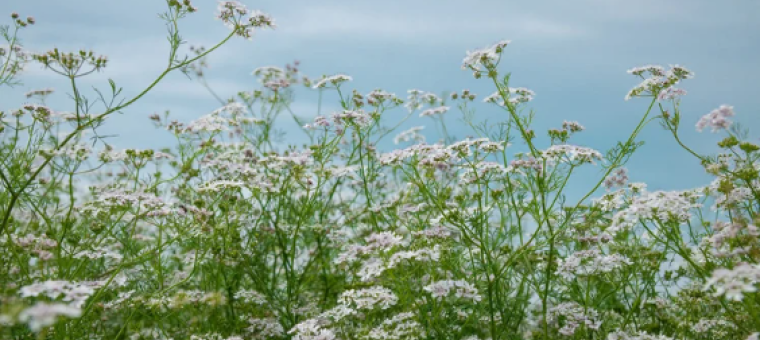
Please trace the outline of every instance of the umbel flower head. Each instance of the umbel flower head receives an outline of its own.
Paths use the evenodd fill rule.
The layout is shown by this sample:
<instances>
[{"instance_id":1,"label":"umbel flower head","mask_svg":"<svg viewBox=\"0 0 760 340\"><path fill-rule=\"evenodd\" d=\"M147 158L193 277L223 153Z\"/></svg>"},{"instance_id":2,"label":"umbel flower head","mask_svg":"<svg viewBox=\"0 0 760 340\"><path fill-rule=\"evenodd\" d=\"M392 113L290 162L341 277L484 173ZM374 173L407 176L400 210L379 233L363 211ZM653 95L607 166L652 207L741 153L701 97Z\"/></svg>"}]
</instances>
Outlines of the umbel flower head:
<instances>
[{"instance_id":1,"label":"umbel flower head","mask_svg":"<svg viewBox=\"0 0 760 340\"><path fill-rule=\"evenodd\" d=\"M462 69L469 69L474 70L477 78L480 73L484 71L483 66L486 70L497 65L504 48L512 42L508 40L502 40L493 45L480 49L472 51L467 51L467 55L463 60Z\"/></svg>"},{"instance_id":2,"label":"umbel flower head","mask_svg":"<svg viewBox=\"0 0 760 340\"><path fill-rule=\"evenodd\" d=\"M644 79L641 83L629 91L624 100L628 100L634 97L652 96L656 96L661 100L672 99L680 95L686 94L684 90L675 90L663 93L671 87L684 79L690 79L694 77L694 73L681 65L671 65L671 70L665 71L663 67L658 65L649 65L632 68L626 72Z\"/></svg>"},{"instance_id":3,"label":"umbel flower head","mask_svg":"<svg viewBox=\"0 0 760 340\"><path fill-rule=\"evenodd\" d=\"M217 19L222 20L225 25L234 31L236 35L243 37L250 40L252 37L255 28L275 28L276 26L273 19L270 16L259 11L249 11L246 6L237 1L219 1L217 9ZM244 18L247 14L248 18Z\"/></svg>"},{"instance_id":4,"label":"umbel flower head","mask_svg":"<svg viewBox=\"0 0 760 340\"><path fill-rule=\"evenodd\" d=\"M727 117L733 117L735 114L733 110L733 106L721 105L720 107L701 117L697 123L696 128L698 132L702 132L704 128L708 127L712 127L712 132L717 132L724 129L727 129L732 123Z\"/></svg>"},{"instance_id":5,"label":"umbel flower head","mask_svg":"<svg viewBox=\"0 0 760 340\"><path fill-rule=\"evenodd\" d=\"M99 71L107 66L108 58L102 55L98 56L92 51L81 50L76 53L71 52L67 53L59 51L56 47L54 49L44 53L33 55L31 58L57 73L68 76L72 75L77 77L86 75L95 71Z\"/></svg>"},{"instance_id":6,"label":"umbel flower head","mask_svg":"<svg viewBox=\"0 0 760 340\"><path fill-rule=\"evenodd\" d=\"M326 77L316 82L311 88L316 89L325 88L331 86L335 87L339 87L341 83L354 80L351 76L342 74L338 74L332 76Z\"/></svg>"},{"instance_id":7,"label":"umbel flower head","mask_svg":"<svg viewBox=\"0 0 760 340\"><path fill-rule=\"evenodd\" d=\"M741 301L744 297L744 293L753 293L757 291L756 285L760 280L760 266L746 263L741 263L732 269L720 268L713 271L712 276L706 283L704 287L705 291L714 289L713 295L717 297L725 295L726 299L737 301Z\"/></svg>"}]
</instances>

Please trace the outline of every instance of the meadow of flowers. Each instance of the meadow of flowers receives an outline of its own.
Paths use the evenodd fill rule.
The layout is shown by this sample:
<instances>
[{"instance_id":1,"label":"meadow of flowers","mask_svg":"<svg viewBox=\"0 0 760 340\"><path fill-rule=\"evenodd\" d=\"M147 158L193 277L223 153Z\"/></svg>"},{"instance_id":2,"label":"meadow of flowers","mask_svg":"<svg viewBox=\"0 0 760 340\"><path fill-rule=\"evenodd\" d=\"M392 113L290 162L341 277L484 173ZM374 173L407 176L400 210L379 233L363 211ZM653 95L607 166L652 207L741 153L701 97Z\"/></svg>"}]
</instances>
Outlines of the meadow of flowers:
<instances>
[{"instance_id":1,"label":"meadow of flowers","mask_svg":"<svg viewBox=\"0 0 760 340\"><path fill-rule=\"evenodd\" d=\"M108 69L108 58L89 51L27 51L17 39L36 22L14 13L2 32L6 43L0 47L0 92L22 83L25 67L37 65L67 80L71 88L34 90L27 94L27 104L0 113L0 339L182 339L205 340L268 339L320 340L493 339L597 339L604 340L757 339L760 331L760 213L760 147L732 122L733 106L723 105L700 117L681 113L685 91L675 87L694 76L685 66L646 66L629 69L633 88L624 99L650 103L627 137L603 152L572 143L584 126L569 120L549 131L533 131L532 90L511 86L509 74L498 65L510 44L509 40L465 53L461 68L493 86L493 93L478 95L466 90L443 96L415 89L401 96L378 89L368 93L352 92L350 75L311 78L301 73L298 64L255 69L258 88L221 100L219 109L183 123L168 115L153 115L148 123L177 139L173 149L114 149L95 130L150 92L168 73L183 72L203 83L207 57L231 39L251 38L255 31L274 28L274 19L234 1L220 1L215 16L231 30L215 46L185 50L179 32L184 16L212 14L197 10L189 0L165 0L170 62L151 85L130 97L113 81L88 98L80 89L80 78ZM679 146L698 160L715 180L685 191L650 191L645 183L629 183L625 164L642 144L638 137L643 128L659 123ZM297 120L308 145L285 145L277 135L276 118L287 115L297 86L338 99L341 110L309 121ZM723 134L719 155L707 155L686 145L678 135L684 128ZM400 122L416 114L445 132L439 141L427 142L421 126L399 132ZM582 168L597 168L597 178L574 200L565 192L569 182ZM458 141L446 132L442 116L461 114L473 137ZM478 124L474 108L502 111L501 123ZM70 95L74 112L63 112L45 104L50 97ZM387 151L377 145L391 138L399 148Z\"/></svg>"}]
</instances>

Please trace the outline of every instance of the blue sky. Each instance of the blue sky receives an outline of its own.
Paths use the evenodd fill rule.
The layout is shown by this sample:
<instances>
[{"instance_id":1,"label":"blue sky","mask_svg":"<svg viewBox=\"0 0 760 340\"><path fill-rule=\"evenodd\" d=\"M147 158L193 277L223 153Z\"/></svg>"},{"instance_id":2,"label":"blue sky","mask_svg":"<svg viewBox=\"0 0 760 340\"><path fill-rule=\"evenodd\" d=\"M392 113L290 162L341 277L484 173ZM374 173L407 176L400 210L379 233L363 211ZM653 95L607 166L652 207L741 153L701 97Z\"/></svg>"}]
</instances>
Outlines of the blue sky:
<instances>
[{"instance_id":1,"label":"blue sky","mask_svg":"<svg viewBox=\"0 0 760 340\"><path fill-rule=\"evenodd\" d=\"M624 71L645 64L682 64L695 72L697 77L680 85L690 93L683 100L685 142L698 150L714 152L719 135L695 132L693 126L700 116L725 103L736 107L736 120L746 127L760 127L760 100L757 83L760 76L760 1L647 0L499 1L341 1L265 0L244 2L249 8L259 9L274 16L278 29L258 32L252 41L236 39L209 58L211 69L207 72L210 83L224 98L256 85L250 71L261 66L280 65L300 59L303 72L313 77L325 74L345 73L355 78L348 86L364 93L378 87L405 97L406 90L414 88L433 92L471 90L483 98L493 91L487 81L473 79L471 73L460 69L465 52L504 39L512 40L500 69L513 73L512 85L528 87L538 93L530 107L536 110L535 129L539 132L561 125L563 120L577 120L588 128L574 142L604 151L628 135L647 107L647 99L623 101L624 94L639 81ZM164 25L155 15L164 10L164 1L156 0L2 0L0 13L15 12L36 17L38 24L22 32L26 48L40 52L55 46L63 50L91 49L110 58L107 70L86 79L83 84L105 88L111 77L130 94L142 89L164 68L167 48ZM169 146L173 140L167 132L151 128L148 115L170 109L174 117L187 122L216 108L219 104L198 85L177 72L122 115L114 116L105 130L119 136L110 141L117 146L143 148ZM640 135L647 143L628 164L632 180L648 182L653 189L682 189L706 184L707 178L694 158L678 148L666 131L654 122ZM57 110L72 110L64 80L31 64L22 78L25 84L13 90L3 89L2 111L24 103L23 92L50 86L58 90L50 105ZM188 44L210 46L228 32L214 17L216 1L194 0L200 11L183 22L181 32ZM296 93L295 113L304 116L316 115L315 94L303 88ZM479 104L477 113L492 119L499 114L493 106ZM323 111L337 107L336 95L328 93ZM429 140L436 140L432 126L425 130ZM458 118L452 110L448 125L455 126ZM416 120L406 125L430 125L430 121ZM453 132L461 138L468 134L455 128ZM293 130L292 122L282 126Z\"/></svg>"}]
</instances>

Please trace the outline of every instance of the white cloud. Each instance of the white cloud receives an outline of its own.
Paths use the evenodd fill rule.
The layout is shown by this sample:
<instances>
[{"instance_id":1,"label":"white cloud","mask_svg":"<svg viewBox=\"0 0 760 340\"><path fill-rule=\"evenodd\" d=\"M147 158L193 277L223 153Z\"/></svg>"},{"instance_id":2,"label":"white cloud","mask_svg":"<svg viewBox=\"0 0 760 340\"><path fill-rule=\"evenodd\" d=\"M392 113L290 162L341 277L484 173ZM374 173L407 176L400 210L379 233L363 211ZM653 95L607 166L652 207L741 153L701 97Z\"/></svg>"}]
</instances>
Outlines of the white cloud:
<instances>
[{"instance_id":1,"label":"white cloud","mask_svg":"<svg viewBox=\"0 0 760 340\"><path fill-rule=\"evenodd\" d=\"M587 28L577 23L573 24L522 13L518 15L512 14L506 17L501 13L479 12L477 16L473 16L453 10L432 12L428 15L415 11L386 11L362 7L320 5L301 6L291 12L284 13L278 20L280 26L277 33L282 34L284 39L296 39L300 38L341 40L349 38L365 40L370 44L376 40L414 42L439 44L454 41L459 42L485 35L492 35L496 33L507 34L504 38L528 38L532 39L582 37L590 33Z\"/></svg>"}]
</instances>

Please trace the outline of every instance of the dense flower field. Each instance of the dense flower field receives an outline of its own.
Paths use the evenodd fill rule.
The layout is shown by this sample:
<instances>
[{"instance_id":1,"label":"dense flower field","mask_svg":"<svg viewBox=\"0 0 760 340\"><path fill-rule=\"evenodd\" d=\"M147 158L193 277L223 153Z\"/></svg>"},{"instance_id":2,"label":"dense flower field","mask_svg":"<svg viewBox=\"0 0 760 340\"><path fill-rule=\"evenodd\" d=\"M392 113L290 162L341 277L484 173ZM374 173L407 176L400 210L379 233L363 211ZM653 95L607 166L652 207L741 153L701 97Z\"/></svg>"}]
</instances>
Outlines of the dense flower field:
<instances>
[{"instance_id":1,"label":"dense flower field","mask_svg":"<svg viewBox=\"0 0 760 340\"><path fill-rule=\"evenodd\" d=\"M145 95L170 72L184 72L203 83L207 57L231 39L250 38L257 29L275 28L274 20L235 1L220 1L216 15L232 31L211 48L192 48L186 57L178 23L187 15L206 15L187 0L167 0L167 11L161 16L169 28L170 62L153 84L129 98L114 81L88 99L79 90L80 78L107 68L108 58L86 51L29 52L17 42L26 30L33 29L34 19L12 14L12 22L1 31L7 43L0 48L0 90L20 84L25 66L34 63L69 80L73 112L62 112L45 104L59 90L45 89L28 92L28 105L0 111L0 339L202 339L391 340L414 339L598 339L602 340L757 339L760 328L760 228L760 147L732 123L733 107L724 104L695 121L681 114L679 105L686 92L675 86L694 76L686 67L649 65L628 70L637 84L624 98L650 103L628 137L604 152L573 144L573 137L585 128L573 120L545 133L532 130L531 90L513 85L498 64L510 41L467 52L461 67L478 79L492 84L494 93L481 97L466 90L444 96L415 89L400 97L380 89L364 94L351 90L350 75L311 78L300 73L298 64L254 70L260 88L221 101L220 108L189 122L174 121L169 114L151 116L152 124L177 138L175 147L163 150L113 149L95 130ZM625 163L641 144L637 137L651 123L659 123L687 153L699 160L714 181L686 191L649 191L645 183L629 183ZM341 111L306 122L295 117L309 141L307 146L286 146L277 139L276 118L287 114L297 85L340 99ZM684 128L724 134L719 155L707 155L684 144L678 134ZM440 141L427 143L421 127L397 132L400 119L384 114L392 110L426 118L445 133ZM564 191L579 168L598 167L600 176L574 201ZM473 137L458 141L447 134L441 117L461 111ZM474 104L503 112L504 121L487 125L474 122ZM390 137L399 149L383 150L377 145Z\"/></svg>"}]
</instances>

